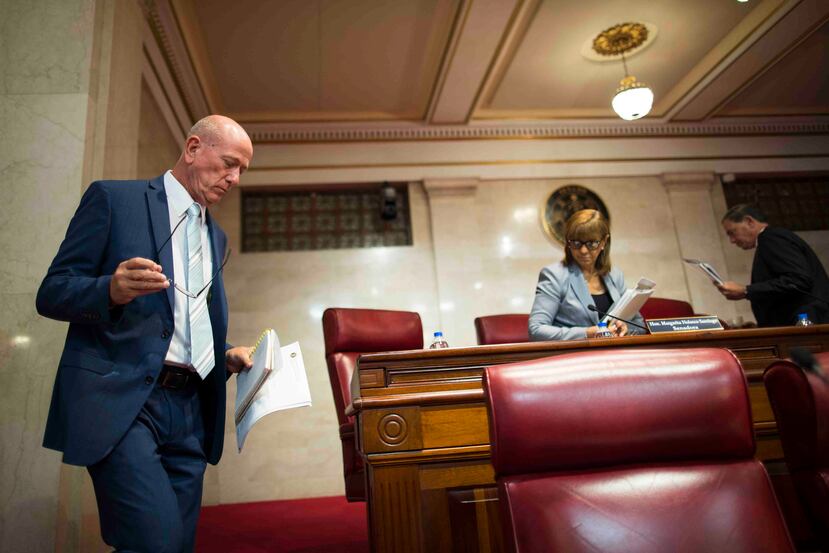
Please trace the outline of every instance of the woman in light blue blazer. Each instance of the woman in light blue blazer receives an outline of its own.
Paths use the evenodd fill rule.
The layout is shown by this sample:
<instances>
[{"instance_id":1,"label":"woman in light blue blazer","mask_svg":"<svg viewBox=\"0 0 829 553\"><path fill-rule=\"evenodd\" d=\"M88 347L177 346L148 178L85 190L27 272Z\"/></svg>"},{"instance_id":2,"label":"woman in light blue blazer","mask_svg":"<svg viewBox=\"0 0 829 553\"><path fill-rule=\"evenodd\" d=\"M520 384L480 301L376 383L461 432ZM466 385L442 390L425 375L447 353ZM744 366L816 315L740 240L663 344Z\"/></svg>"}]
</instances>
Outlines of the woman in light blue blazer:
<instances>
[{"instance_id":1,"label":"woman in light blue blazer","mask_svg":"<svg viewBox=\"0 0 829 553\"><path fill-rule=\"evenodd\" d=\"M624 277L620 269L610 267L610 236L608 222L600 212L590 209L575 212L568 220L565 226L565 260L544 267L540 272L534 301L529 320L529 334L532 341L585 339L595 337L599 320L598 314L588 309L588 305L595 305L597 309L607 312L625 291ZM612 334L619 335L644 333L640 328L629 329L622 321L613 321L607 325ZM632 322L643 324L641 316L637 313Z\"/></svg>"}]
</instances>

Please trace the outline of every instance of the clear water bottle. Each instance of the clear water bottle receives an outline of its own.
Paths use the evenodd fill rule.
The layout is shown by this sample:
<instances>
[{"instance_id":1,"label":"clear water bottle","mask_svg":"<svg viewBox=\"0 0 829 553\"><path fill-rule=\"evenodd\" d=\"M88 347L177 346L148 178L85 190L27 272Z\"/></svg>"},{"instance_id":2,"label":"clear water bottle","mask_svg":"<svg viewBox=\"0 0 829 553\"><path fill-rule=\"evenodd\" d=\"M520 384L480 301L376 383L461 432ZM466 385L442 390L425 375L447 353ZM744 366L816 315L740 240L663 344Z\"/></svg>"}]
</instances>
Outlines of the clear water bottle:
<instances>
[{"instance_id":1,"label":"clear water bottle","mask_svg":"<svg viewBox=\"0 0 829 553\"><path fill-rule=\"evenodd\" d=\"M808 317L808 313L799 313L798 316L797 323L796 321L795 326L810 326L814 324Z\"/></svg>"},{"instance_id":2,"label":"clear water bottle","mask_svg":"<svg viewBox=\"0 0 829 553\"><path fill-rule=\"evenodd\" d=\"M443 336L443 334L440 330L436 332L434 332L434 336L433 341L429 347L431 349L437 349L448 348L449 345Z\"/></svg>"},{"instance_id":3,"label":"clear water bottle","mask_svg":"<svg viewBox=\"0 0 829 553\"><path fill-rule=\"evenodd\" d=\"M614 337L612 333L608 328L606 322L600 321L598 324L598 328L594 338L609 338Z\"/></svg>"}]
</instances>

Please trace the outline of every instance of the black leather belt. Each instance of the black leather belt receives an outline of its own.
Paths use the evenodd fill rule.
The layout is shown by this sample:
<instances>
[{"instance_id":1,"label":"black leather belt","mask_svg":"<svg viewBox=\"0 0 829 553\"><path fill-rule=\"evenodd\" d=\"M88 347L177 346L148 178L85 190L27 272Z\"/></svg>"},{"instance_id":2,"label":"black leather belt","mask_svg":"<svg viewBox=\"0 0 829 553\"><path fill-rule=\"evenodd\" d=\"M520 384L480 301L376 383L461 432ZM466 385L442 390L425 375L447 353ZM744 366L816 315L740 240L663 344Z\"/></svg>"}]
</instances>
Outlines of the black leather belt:
<instances>
[{"instance_id":1,"label":"black leather belt","mask_svg":"<svg viewBox=\"0 0 829 553\"><path fill-rule=\"evenodd\" d=\"M185 368L169 365L163 365L157 382L158 386L168 389L179 390L184 390L188 388L197 386L201 381L198 374Z\"/></svg>"}]
</instances>

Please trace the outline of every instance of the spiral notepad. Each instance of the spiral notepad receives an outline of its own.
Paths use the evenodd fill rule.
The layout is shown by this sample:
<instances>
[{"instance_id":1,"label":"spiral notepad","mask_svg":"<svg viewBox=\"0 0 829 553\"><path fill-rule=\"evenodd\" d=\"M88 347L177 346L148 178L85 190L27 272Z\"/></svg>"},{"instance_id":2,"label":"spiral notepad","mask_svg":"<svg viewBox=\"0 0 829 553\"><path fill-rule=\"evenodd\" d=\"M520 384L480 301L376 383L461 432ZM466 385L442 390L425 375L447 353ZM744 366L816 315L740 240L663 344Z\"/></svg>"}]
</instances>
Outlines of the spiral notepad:
<instances>
[{"instance_id":1,"label":"spiral notepad","mask_svg":"<svg viewBox=\"0 0 829 553\"><path fill-rule=\"evenodd\" d=\"M235 416L237 424L245 414L256 395L272 371L278 370L278 364L281 359L279 342L276 332L272 329L266 329L262 334L254 346L251 354L253 365L248 371L240 372L237 376L237 387Z\"/></svg>"}]
</instances>

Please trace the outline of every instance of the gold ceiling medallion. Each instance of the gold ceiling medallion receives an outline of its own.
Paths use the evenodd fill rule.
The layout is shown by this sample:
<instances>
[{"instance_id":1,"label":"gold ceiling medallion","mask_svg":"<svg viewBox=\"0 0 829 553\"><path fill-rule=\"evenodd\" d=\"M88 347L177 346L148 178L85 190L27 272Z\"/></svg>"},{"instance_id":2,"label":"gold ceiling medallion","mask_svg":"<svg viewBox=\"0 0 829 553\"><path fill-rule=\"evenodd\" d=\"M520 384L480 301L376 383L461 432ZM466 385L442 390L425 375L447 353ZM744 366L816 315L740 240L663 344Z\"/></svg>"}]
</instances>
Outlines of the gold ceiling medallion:
<instances>
[{"instance_id":1,"label":"gold ceiling medallion","mask_svg":"<svg viewBox=\"0 0 829 553\"><path fill-rule=\"evenodd\" d=\"M627 22L618 24L603 31L593 39L593 48L598 54L606 56L616 56L630 51L642 45L648 39L648 29L644 24L635 22Z\"/></svg>"}]
</instances>

